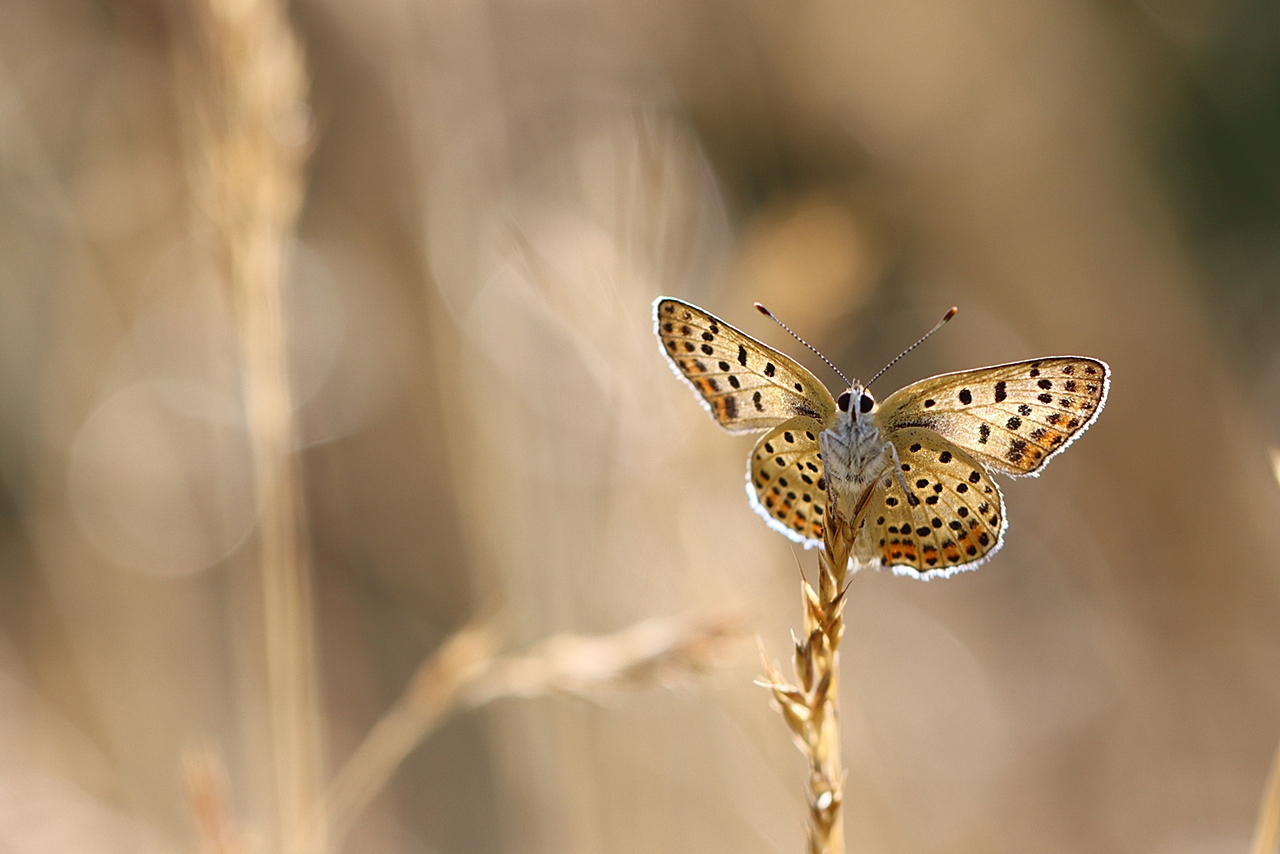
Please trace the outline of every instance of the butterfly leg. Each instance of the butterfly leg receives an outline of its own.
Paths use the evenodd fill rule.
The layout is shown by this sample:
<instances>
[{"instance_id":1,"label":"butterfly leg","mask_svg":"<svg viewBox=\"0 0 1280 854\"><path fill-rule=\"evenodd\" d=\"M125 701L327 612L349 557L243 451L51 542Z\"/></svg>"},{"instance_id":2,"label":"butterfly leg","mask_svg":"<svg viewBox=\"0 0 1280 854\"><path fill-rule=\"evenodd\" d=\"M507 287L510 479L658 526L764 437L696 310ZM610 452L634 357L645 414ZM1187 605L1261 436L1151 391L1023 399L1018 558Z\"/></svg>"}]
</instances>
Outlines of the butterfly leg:
<instances>
[{"instance_id":1,"label":"butterfly leg","mask_svg":"<svg viewBox=\"0 0 1280 854\"><path fill-rule=\"evenodd\" d=\"M891 454L893 462L893 471L908 501L910 502L914 494L910 489L903 474L902 465L896 448L892 442L886 442L886 446L889 450Z\"/></svg>"}]
</instances>

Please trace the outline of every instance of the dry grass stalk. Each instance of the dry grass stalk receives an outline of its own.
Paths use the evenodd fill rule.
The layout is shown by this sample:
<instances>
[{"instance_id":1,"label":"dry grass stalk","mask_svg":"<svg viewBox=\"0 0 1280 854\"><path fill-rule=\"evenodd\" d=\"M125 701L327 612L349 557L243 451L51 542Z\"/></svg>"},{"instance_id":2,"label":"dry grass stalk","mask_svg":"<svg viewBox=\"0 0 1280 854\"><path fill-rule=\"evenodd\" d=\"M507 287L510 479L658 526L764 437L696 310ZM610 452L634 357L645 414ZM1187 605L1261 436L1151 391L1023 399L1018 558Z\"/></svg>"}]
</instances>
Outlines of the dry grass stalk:
<instances>
[{"instance_id":1,"label":"dry grass stalk","mask_svg":"<svg viewBox=\"0 0 1280 854\"><path fill-rule=\"evenodd\" d=\"M669 687L722 661L726 645L742 636L743 615L733 610L711 613L694 612L671 618L656 618L640 622L613 634L602 636L558 635L541 642L524 654L501 657L468 692L467 705L478 706L500 697L535 697L554 693L592 699L609 690Z\"/></svg>"},{"instance_id":2,"label":"dry grass stalk","mask_svg":"<svg viewBox=\"0 0 1280 854\"><path fill-rule=\"evenodd\" d=\"M421 665L403 695L371 731L333 781L316 811L317 821L327 817L331 843L336 846L409 753L454 711L464 708L474 708L503 697L532 697L556 693L588 697L610 688L635 688L669 684L674 680L705 669L720 660L725 644L741 636L741 616L727 612L716 614L693 614L645 621L613 634L596 638L562 634L542 642L522 655L496 656L497 631L486 621L462 628Z\"/></svg>"},{"instance_id":3,"label":"dry grass stalk","mask_svg":"<svg viewBox=\"0 0 1280 854\"><path fill-rule=\"evenodd\" d=\"M817 591L806 581L802 581L802 599L804 610L804 635L796 641L793 656L796 684L786 681L761 648L767 677L756 682L771 691L775 704L791 731L796 745L809 762L807 793L809 809L808 844L809 854L842 854L845 850L842 817L844 774L841 755L838 692L839 646L844 630L842 613L845 601L845 583L855 536L866 510L866 497L850 519L837 512L834 499L824 532L824 551L819 557L819 575Z\"/></svg>"},{"instance_id":4,"label":"dry grass stalk","mask_svg":"<svg viewBox=\"0 0 1280 854\"><path fill-rule=\"evenodd\" d=\"M1278 746L1270 770L1260 806L1257 822L1250 850L1251 854L1275 854L1280 846L1280 746Z\"/></svg>"},{"instance_id":5,"label":"dry grass stalk","mask_svg":"<svg viewBox=\"0 0 1280 854\"><path fill-rule=\"evenodd\" d=\"M1250 850L1251 854L1275 854L1280 846L1280 745L1278 745L1271 766L1263 794ZM1280 484L1280 448L1270 447L1269 452L1274 477Z\"/></svg>"},{"instance_id":6,"label":"dry grass stalk","mask_svg":"<svg viewBox=\"0 0 1280 854\"><path fill-rule=\"evenodd\" d=\"M214 242L232 292L239 330L247 424L255 467L255 486L260 515L259 540L269 703L280 851L297 852L309 809L320 792L319 716L312 635L310 581L304 557L301 496L295 449L296 428L289 384L282 290L284 271L302 200L307 120L307 83L301 50L280 0L203 0L193 6L201 39L193 105L203 199ZM321 835L316 851L325 851Z\"/></svg>"},{"instance_id":7,"label":"dry grass stalk","mask_svg":"<svg viewBox=\"0 0 1280 854\"><path fill-rule=\"evenodd\" d=\"M182 780L194 821L198 842L197 854L251 854L258 850L258 846L234 825L227 802L227 785L225 768L218 750L210 744L187 747L182 756Z\"/></svg>"},{"instance_id":8,"label":"dry grass stalk","mask_svg":"<svg viewBox=\"0 0 1280 854\"><path fill-rule=\"evenodd\" d=\"M313 813L313 832L323 833L325 824L332 844L338 846L360 814L381 790L399 765L418 743L456 708L462 692L493 664L499 635L491 623L484 622L468 625L456 633L419 667L402 696L375 725L332 781Z\"/></svg>"}]
</instances>

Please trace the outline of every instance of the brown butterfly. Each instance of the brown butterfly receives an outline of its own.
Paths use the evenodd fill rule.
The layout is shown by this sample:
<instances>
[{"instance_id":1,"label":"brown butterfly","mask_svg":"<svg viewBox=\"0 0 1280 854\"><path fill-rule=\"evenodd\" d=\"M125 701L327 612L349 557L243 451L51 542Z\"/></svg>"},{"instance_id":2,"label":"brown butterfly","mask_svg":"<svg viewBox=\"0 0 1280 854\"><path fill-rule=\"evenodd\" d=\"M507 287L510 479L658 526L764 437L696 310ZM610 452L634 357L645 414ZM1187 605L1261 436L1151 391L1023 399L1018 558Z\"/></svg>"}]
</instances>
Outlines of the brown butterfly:
<instances>
[{"instance_id":1,"label":"brown butterfly","mask_svg":"<svg viewBox=\"0 0 1280 854\"><path fill-rule=\"evenodd\" d=\"M691 304L663 296L654 302L655 331L674 370L694 388L703 404L722 427L733 433L765 431L750 455L747 490L752 505L773 528L807 547L820 546L833 499L840 508L852 508L873 489L853 553L861 565L881 565L924 580L975 567L1001 547L1006 524L1002 495L990 474L1037 475L1047 462L1090 426L1104 407L1109 387L1110 368L1100 360L1073 356L1049 357L935 376L904 387L880 403L856 380L837 398L801 364Z\"/></svg>"}]
</instances>

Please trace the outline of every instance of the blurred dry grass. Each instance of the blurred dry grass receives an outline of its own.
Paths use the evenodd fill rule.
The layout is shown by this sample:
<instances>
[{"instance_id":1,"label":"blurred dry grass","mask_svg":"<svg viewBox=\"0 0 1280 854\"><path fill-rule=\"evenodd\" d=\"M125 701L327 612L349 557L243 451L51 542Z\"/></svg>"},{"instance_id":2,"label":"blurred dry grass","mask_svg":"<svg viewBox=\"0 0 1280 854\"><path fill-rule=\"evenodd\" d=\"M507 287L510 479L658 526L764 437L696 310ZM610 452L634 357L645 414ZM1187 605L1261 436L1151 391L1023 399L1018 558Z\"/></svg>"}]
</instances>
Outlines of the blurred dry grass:
<instances>
[{"instance_id":1,"label":"blurred dry grass","mask_svg":"<svg viewBox=\"0 0 1280 854\"><path fill-rule=\"evenodd\" d=\"M1218 852L1246 850L1280 727L1280 500L1267 449L1280 443L1280 124L1280 15L1261 0L1155 0L1107 5L956 3L329 3L291 7L311 75L313 145L283 304L304 520L328 776L341 767L444 639L478 613L502 613L504 649L526 650L555 635L608 635L641 621L724 604L746 608L772 651L797 623L793 555L746 507L741 478L749 442L724 437L671 377L651 337L648 305L658 292L683 296L794 352L749 306L759 298L853 375L868 376L954 302L962 315L878 383L884 391L930 373L1055 352L1095 354L1114 368L1112 401L1096 426L1039 480L1007 485L1011 530L1004 551L978 572L927 586L878 574L855 577L847 605L841 694L847 847L854 852ZM19 852L191 851L230 826L231 844L272 843L278 824L261 588L255 456L235 295L197 222L202 203L189 131L190 83L173 59L192 45L193 8L176 0L0 3L0 841ZM758 666L747 644L734 664L676 692L627 693L600 705L538 692L454 717L413 753L352 829L344 850L387 852L793 852L802 848L803 765L752 680Z\"/></svg>"}]
</instances>

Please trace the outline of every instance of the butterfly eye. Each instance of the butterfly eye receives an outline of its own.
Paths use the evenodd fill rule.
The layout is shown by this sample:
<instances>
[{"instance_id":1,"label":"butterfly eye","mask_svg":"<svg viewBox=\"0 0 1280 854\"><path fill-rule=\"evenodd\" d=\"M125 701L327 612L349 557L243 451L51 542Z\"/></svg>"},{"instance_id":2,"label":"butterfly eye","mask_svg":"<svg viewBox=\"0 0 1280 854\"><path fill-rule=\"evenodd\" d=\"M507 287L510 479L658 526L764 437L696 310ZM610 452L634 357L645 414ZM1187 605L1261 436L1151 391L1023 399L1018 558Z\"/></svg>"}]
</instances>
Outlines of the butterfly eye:
<instances>
[{"instance_id":1,"label":"butterfly eye","mask_svg":"<svg viewBox=\"0 0 1280 854\"><path fill-rule=\"evenodd\" d=\"M845 391L838 398L837 403L839 410L843 412L848 412L849 410L851 396L849 391Z\"/></svg>"},{"instance_id":2,"label":"butterfly eye","mask_svg":"<svg viewBox=\"0 0 1280 854\"><path fill-rule=\"evenodd\" d=\"M875 404L874 398L868 393L865 392L861 394L859 405L860 411L863 415L871 412Z\"/></svg>"}]
</instances>

